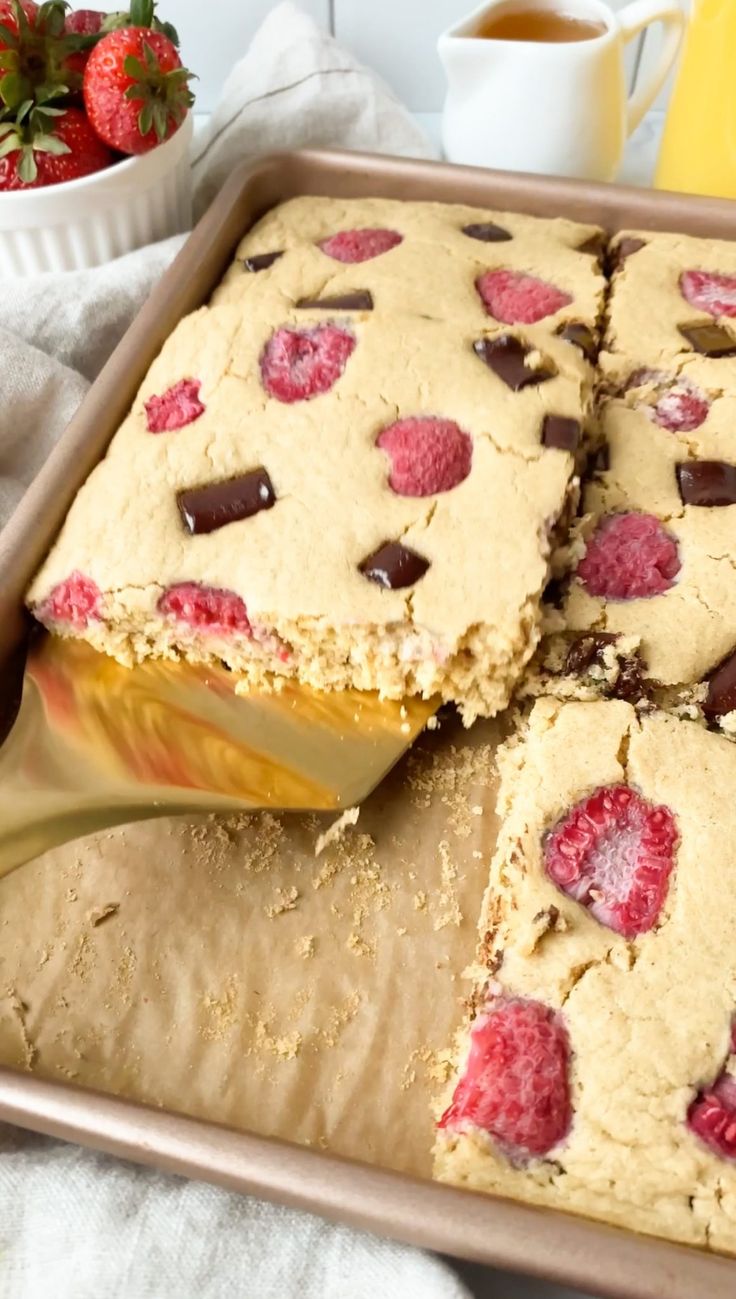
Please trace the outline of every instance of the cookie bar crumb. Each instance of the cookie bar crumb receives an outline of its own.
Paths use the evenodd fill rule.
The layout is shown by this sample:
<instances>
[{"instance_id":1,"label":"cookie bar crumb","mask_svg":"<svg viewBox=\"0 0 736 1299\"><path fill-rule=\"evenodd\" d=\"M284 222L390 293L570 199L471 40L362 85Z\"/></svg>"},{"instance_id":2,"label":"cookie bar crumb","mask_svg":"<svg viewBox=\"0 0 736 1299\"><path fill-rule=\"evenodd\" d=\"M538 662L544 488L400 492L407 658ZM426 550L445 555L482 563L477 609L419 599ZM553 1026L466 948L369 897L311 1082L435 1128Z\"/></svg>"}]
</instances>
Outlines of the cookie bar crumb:
<instances>
[{"instance_id":1,"label":"cookie bar crumb","mask_svg":"<svg viewBox=\"0 0 736 1299\"><path fill-rule=\"evenodd\" d=\"M357 823L360 812L359 807L353 807L345 810L329 827L326 831L318 836L315 846L314 857L319 857L326 847L338 841L343 835L346 829L353 826Z\"/></svg>"},{"instance_id":2,"label":"cookie bar crumb","mask_svg":"<svg viewBox=\"0 0 736 1299\"><path fill-rule=\"evenodd\" d=\"M296 909L300 895L299 891L296 887L292 886L285 888L279 886L275 890L275 897L273 902L264 907L265 914L271 919Z\"/></svg>"},{"instance_id":3,"label":"cookie bar crumb","mask_svg":"<svg viewBox=\"0 0 736 1299\"><path fill-rule=\"evenodd\" d=\"M307 959L313 957L316 952L316 938L312 935L306 935L296 940L294 946L295 954L302 958Z\"/></svg>"}]
</instances>

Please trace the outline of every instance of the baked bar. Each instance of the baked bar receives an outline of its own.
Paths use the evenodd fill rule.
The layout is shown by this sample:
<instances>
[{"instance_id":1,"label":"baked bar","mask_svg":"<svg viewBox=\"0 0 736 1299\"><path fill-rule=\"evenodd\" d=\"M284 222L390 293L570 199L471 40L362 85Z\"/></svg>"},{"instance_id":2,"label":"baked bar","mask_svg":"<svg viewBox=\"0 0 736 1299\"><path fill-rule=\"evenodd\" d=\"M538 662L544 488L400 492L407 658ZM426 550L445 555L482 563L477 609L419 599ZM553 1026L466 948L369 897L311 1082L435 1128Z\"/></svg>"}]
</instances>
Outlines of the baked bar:
<instances>
[{"instance_id":1,"label":"baked bar","mask_svg":"<svg viewBox=\"0 0 736 1299\"><path fill-rule=\"evenodd\" d=\"M81 636L125 663L154 656L222 659L258 687L276 676L295 676L319 688L375 689L392 698L415 692L458 702L466 720L503 708L538 639L539 606L551 548L577 505L577 459L584 446L593 371L579 347L550 332L544 323L504 326L484 315L438 319L434 299L426 316L382 306L377 282L363 278L383 253L356 267L350 294L336 296L301 280L298 261L278 283L267 270L250 275L247 297L218 301L181 322L158 357L104 459L79 493L59 537L28 595L32 612L55 633Z\"/></svg>"},{"instance_id":2,"label":"baked bar","mask_svg":"<svg viewBox=\"0 0 736 1299\"><path fill-rule=\"evenodd\" d=\"M732 734L736 728L736 660L731 659L736 647L736 467L733 440L736 394L719 392L710 382L712 361L694 357L676 377L642 370L620 398L605 401L600 415L607 462L585 488L583 506L588 515L573 551L575 566L558 620L560 631L545 643L532 691L589 697L604 693L665 704L687 715L720 722Z\"/></svg>"},{"instance_id":3,"label":"baked bar","mask_svg":"<svg viewBox=\"0 0 736 1299\"><path fill-rule=\"evenodd\" d=\"M660 712L642 718L625 702L561 703L546 698L535 705L525 733L502 750L499 807L503 823L483 908L470 1021L461 1038L457 1076L444 1102L436 1146L436 1175L443 1180L591 1216L644 1232L735 1253L736 1247L736 814L722 792L736 783L736 750L727 740Z\"/></svg>"},{"instance_id":4,"label":"baked bar","mask_svg":"<svg viewBox=\"0 0 736 1299\"><path fill-rule=\"evenodd\" d=\"M609 259L613 274L608 310L608 321L600 363L602 374L616 389L626 384L631 373L642 368L677 372L687 359L698 356L710 359L715 387L723 387L716 376L728 373L733 384L736 352L736 243L669 233L625 231L612 242Z\"/></svg>"},{"instance_id":5,"label":"baked bar","mask_svg":"<svg viewBox=\"0 0 736 1299\"><path fill-rule=\"evenodd\" d=\"M588 349L594 351L606 285L600 264L604 239L599 228L558 218L552 220L439 203L410 203L397 200L341 200L304 196L287 202L266 215L242 240L232 266L212 298L213 303L243 303L266 283L288 305L293 305L295 290L307 297L343 296L358 290L369 291L381 313L407 312L444 320L458 320L479 330L490 321L507 325L543 323L549 333L585 327Z\"/></svg>"}]
</instances>

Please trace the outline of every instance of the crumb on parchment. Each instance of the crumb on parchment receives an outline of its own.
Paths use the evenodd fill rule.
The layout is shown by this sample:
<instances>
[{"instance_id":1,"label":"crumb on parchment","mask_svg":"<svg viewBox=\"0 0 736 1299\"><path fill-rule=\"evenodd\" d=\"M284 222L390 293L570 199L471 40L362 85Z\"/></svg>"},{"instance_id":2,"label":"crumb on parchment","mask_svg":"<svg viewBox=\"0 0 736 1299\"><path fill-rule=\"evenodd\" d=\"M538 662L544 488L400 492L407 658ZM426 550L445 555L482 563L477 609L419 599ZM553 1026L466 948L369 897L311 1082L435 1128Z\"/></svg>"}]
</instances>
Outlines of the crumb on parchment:
<instances>
[{"instance_id":1,"label":"crumb on parchment","mask_svg":"<svg viewBox=\"0 0 736 1299\"><path fill-rule=\"evenodd\" d=\"M316 949L316 941L314 935L306 935L296 940L294 947L295 954L304 959L308 959L315 955Z\"/></svg>"},{"instance_id":2,"label":"crumb on parchment","mask_svg":"<svg viewBox=\"0 0 736 1299\"><path fill-rule=\"evenodd\" d=\"M292 886L285 888L278 886L274 892L274 901L264 907L265 914L271 919L277 916L296 909L300 894L296 887Z\"/></svg>"},{"instance_id":3,"label":"crumb on parchment","mask_svg":"<svg viewBox=\"0 0 736 1299\"><path fill-rule=\"evenodd\" d=\"M319 857L323 850L329 845L338 841L346 828L354 826L357 822L360 811L359 807L347 808L330 826L326 831L318 836L315 847L315 857Z\"/></svg>"}]
</instances>

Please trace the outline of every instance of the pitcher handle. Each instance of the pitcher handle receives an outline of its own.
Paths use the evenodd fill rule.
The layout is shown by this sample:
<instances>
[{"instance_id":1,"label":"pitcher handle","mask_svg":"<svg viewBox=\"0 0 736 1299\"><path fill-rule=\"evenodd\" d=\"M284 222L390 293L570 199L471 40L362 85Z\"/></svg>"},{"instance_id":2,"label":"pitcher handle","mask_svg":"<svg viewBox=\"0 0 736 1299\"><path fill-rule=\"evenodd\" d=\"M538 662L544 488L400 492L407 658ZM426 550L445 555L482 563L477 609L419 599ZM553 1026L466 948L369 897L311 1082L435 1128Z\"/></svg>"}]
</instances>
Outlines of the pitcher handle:
<instances>
[{"instance_id":1,"label":"pitcher handle","mask_svg":"<svg viewBox=\"0 0 736 1299\"><path fill-rule=\"evenodd\" d=\"M634 0L616 15L624 38L627 43L655 21L663 22L665 29L663 46L657 63L643 84L636 87L628 102L627 133L631 133L638 125L661 89L677 55L685 26L685 15L677 0Z\"/></svg>"}]
</instances>

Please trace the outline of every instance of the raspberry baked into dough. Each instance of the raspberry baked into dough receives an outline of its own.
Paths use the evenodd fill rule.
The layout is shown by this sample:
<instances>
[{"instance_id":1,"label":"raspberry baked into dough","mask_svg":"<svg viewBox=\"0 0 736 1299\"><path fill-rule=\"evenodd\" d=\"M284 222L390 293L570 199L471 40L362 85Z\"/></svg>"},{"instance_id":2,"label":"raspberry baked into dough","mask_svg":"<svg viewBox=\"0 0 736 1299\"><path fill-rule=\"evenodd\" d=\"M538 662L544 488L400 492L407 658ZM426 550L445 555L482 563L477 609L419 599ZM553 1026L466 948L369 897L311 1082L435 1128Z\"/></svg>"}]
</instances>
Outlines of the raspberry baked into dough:
<instances>
[{"instance_id":1,"label":"raspberry baked into dough","mask_svg":"<svg viewBox=\"0 0 736 1299\"><path fill-rule=\"evenodd\" d=\"M715 385L729 373L732 379L736 354L736 243L673 233L624 232L613 241L609 260L614 270L607 311L608 322L600 364L603 374L616 385L626 383L633 369L676 370L694 356L710 358Z\"/></svg>"},{"instance_id":2,"label":"raspberry baked into dough","mask_svg":"<svg viewBox=\"0 0 736 1299\"><path fill-rule=\"evenodd\" d=\"M692 356L679 371L635 371L621 395L603 401L600 413L607 461L586 486L582 504L587 516L574 547L573 569L556 619L565 628L545 641L538 657L541 671L530 679L532 691L584 698L611 694L645 705L654 701L683 715L715 723L732 736L736 731L736 465L733 431L736 417L736 386L719 389L712 367L730 363Z\"/></svg>"},{"instance_id":3,"label":"raspberry baked into dough","mask_svg":"<svg viewBox=\"0 0 736 1299\"><path fill-rule=\"evenodd\" d=\"M736 814L722 793L736 783L736 749L726 739L661 712L641 718L626 702L562 703L547 699L537 702L525 731L501 751L500 834L482 912L470 1020L460 1038L456 1073L440 1110L434 1170L445 1181L572 1211L657 1235L736 1254Z\"/></svg>"},{"instance_id":4,"label":"raspberry baked into dough","mask_svg":"<svg viewBox=\"0 0 736 1299\"><path fill-rule=\"evenodd\" d=\"M576 506L578 455L584 448L593 372L580 346L540 321L507 325L478 308L442 319L437 298L428 297L426 315L400 308L400 294L384 307L384 288L402 286L401 265L385 279L368 277L369 269L413 239L410 204L401 245L386 236L372 207L353 231L344 231L344 203L333 212L320 200L320 242L334 229L330 255L308 242L331 267L350 269L349 291L326 291L285 255L254 273L237 268L250 287L240 299L228 294L182 321L156 359L106 457L83 486L28 597L33 613L56 634L78 636L127 663L153 656L222 660L256 686L277 676L296 677L318 688L376 689L389 698L419 693L458 703L466 721L503 709L537 642L541 595L548 577L548 557ZM541 290L527 282L505 290L505 302L539 305ZM593 256L566 249L593 283ZM591 232L562 222L570 242ZM534 222L535 239L541 239L545 223Z\"/></svg>"}]
</instances>

